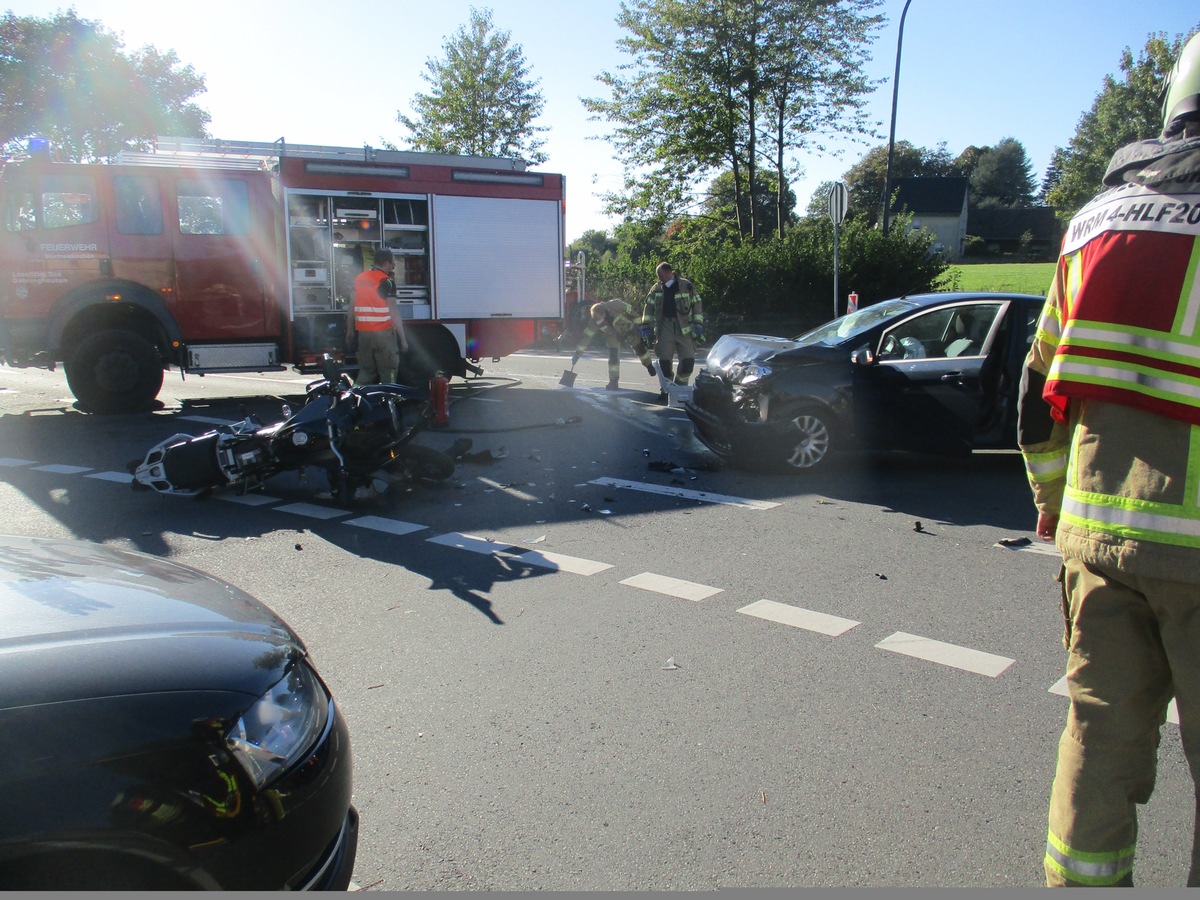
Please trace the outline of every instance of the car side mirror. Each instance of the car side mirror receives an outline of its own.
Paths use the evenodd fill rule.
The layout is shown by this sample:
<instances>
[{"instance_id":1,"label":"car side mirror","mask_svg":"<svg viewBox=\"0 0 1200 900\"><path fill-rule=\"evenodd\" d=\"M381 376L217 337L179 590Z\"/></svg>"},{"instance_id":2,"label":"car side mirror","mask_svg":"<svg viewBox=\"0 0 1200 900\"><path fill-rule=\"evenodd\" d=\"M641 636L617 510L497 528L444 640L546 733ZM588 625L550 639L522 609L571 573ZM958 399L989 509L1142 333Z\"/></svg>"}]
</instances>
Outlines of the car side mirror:
<instances>
[{"instance_id":1,"label":"car side mirror","mask_svg":"<svg viewBox=\"0 0 1200 900\"><path fill-rule=\"evenodd\" d=\"M875 356L872 350L868 346L854 351L851 357L852 364L863 366L875 364Z\"/></svg>"}]
</instances>

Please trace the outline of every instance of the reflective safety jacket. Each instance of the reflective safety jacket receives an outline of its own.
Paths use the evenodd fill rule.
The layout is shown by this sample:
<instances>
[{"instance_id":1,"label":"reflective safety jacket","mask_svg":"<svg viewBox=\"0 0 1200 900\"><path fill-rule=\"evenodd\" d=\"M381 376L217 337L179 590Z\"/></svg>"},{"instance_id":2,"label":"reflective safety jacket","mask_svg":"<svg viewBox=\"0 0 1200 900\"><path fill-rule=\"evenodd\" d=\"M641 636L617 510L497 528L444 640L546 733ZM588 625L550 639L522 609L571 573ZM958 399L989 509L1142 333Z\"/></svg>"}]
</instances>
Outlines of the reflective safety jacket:
<instances>
[{"instance_id":1,"label":"reflective safety jacket","mask_svg":"<svg viewBox=\"0 0 1200 900\"><path fill-rule=\"evenodd\" d=\"M1200 151L1193 150L1174 165L1175 181L1155 184L1149 166L1134 174L1140 179L1099 196L1072 221L1026 364L1019 404L1019 438L1038 511L1060 516L1056 542L1063 553L1100 566L1143 575L1200 583Z\"/></svg>"},{"instance_id":2,"label":"reflective safety jacket","mask_svg":"<svg viewBox=\"0 0 1200 900\"><path fill-rule=\"evenodd\" d=\"M693 283L676 275L675 279L678 287L675 297L676 318L681 326L688 327L704 324L701 297L696 291ZM656 328L663 314L664 294L664 285L658 281L648 294L643 311L641 323Z\"/></svg>"},{"instance_id":3,"label":"reflective safety jacket","mask_svg":"<svg viewBox=\"0 0 1200 900\"><path fill-rule=\"evenodd\" d=\"M395 286L391 278L381 270L373 268L362 273L356 277L354 284L354 322L356 331L386 331L392 329L393 323L388 305L387 298L395 295Z\"/></svg>"},{"instance_id":4,"label":"reflective safety jacket","mask_svg":"<svg viewBox=\"0 0 1200 900\"><path fill-rule=\"evenodd\" d=\"M632 344L637 336L633 310L624 300L614 299L601 304L607 315L606 321L598 326L589 316L587 325L583 331L576 350L581 353L587 349L597 331L603 333L610 346L619 346L619 340Z\"/></svg>"}]
</instances>

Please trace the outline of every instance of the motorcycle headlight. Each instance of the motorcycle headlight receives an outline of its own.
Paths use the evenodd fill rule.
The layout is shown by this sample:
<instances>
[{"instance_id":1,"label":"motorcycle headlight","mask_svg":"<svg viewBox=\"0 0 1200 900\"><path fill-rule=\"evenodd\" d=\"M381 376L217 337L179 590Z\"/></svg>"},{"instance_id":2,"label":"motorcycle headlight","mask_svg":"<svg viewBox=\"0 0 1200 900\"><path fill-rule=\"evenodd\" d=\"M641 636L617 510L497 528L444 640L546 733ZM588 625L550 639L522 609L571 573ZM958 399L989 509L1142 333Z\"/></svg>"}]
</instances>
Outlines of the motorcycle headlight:
<instances>
[{"instance_id":1,"label":"motorcycle headlight","mask_svg":"<svg viewBox=\"0 0 1200 900\"><path fill-rule=\"evenodd\" d=\"M743 386L753 384L771 375L772 371L770 367L756 363L745 363L731 368L730 377L732 383Z\"/></svg>"},{"instance_id":2,"label":"motorcycle headlight","mask_svg":"<svg viewBox=\"0 0 1200 900\"><path fill-rule=\"evenodd\" d=\"M329 701L323 687L309 666L299 662L291 668L283 679L271 688L248 710L241 716L226 736L226 745L259 789L285 772L311 749L324 730L329 716Z\"/></svg>"}]
</instances>

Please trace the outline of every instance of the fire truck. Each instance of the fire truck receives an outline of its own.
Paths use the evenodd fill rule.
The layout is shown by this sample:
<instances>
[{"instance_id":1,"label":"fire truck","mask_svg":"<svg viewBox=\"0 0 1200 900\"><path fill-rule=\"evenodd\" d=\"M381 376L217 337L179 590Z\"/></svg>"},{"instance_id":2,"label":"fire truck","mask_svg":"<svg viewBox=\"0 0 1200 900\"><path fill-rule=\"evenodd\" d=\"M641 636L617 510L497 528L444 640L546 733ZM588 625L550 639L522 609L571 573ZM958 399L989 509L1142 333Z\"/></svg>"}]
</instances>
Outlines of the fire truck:
<instances>
[{"instance_id":1,"label":"fire truck","mask_svg":"<svg viewBox=\"0 0 1200 900\"><path fill-rule=\"evenodd\" d=\"M8 365L64 368L68 385L82 408L102 413L150 410L170 367L193 374L315 370L323 353L344 359L346 327L355 278L384 246L395 254L398 303L410 342L400 379L419 384L436 373L449 377L481 374L480 359L498 359L532 343L543 332L562 325L564 290L564 177L527 170L522 161L386 150L160 137L150 151L122 153L114 164L57 163L45 146L4 165L0 178L4 226L0 233L0 348Z\"/></svg>"}]
</instances>

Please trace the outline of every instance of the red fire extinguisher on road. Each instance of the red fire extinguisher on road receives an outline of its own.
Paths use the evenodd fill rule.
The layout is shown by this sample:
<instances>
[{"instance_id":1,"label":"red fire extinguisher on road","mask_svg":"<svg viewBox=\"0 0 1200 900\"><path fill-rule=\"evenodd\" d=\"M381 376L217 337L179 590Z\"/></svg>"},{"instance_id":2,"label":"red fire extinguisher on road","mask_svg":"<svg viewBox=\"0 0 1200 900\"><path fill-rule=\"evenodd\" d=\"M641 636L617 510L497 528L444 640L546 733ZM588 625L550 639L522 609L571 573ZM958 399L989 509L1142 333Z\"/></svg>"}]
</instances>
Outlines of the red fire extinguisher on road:
<instances>
[{"instance_id":1,"label":"red fire extinguisher on road","mask_svg":"<svg viewBox=\"0 0 1200 900\"><path fill-rule=\"evenodd\" d=\"M430 380L430 393L435 412L434 426L445 426L449 423L448 406L448 391L449 379L438 371Z\"/></svg>"}]
</instances>

